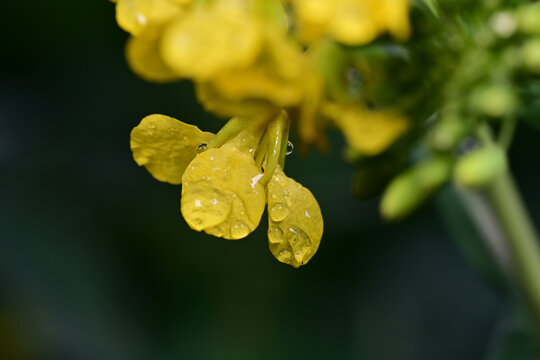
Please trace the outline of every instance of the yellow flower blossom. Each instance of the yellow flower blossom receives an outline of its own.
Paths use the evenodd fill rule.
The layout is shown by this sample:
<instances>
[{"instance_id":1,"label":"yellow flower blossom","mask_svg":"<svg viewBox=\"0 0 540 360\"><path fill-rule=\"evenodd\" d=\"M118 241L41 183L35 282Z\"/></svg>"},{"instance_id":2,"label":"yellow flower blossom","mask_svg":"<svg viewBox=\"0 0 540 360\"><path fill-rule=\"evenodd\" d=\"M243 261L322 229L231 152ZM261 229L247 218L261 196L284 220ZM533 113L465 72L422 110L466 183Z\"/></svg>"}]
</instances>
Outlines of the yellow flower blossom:
<instances>
[{"instance_id":1,"label":"yellow flower blossom","mask_svg":"<svg viewBox=\"0 0 540 360\"><path fill-rule=\"evenodd\" d=\"M363 45L373 40L379 35L388 31L395 37L399 39L406 39L409 35L410 29L408 16L410 4L408 0L292 0L293 8L297 17L300 37L310 42L316 41L326 35L330 35L340 42L350 45Z\"/></svg>"},{"instance_id":2,"label":"yellow flower blossom","mask_svg":"<svg viewBox=\"0 0 540 360\"><path fill-rule=\"evenodd\" d=\"M161 44L162 55L164 60L178 75L200 81L208 79L225 70L245 67L251 64L258 54L262 44L262 34L261 23L246 2L220 0L208 6L200 6L180 17L165 29Z\"/></svg>"},{"instance_id":3,"label":"yellow flower blossom","mask_svg":"<svg viewBox=\"0 0 540 360\"><path fill-rule=\"evenodd\" d=\"M343 133L350 146L362 153L369 156L374 156L384 151L398 138L407 131L410 125L408 120L402 116L391 112L367 110L359 106L347 106L336 104L325 104L324 109L325 115L334 120L335 124Z\"/></svg>"},{"instance_id":4,"label":"yellow flower blossom","mask_svg":"<svg viewBox=\"0 0 540 360\"><path fill-rule=\"evenodd\" d=\"M308 75L305 70L310 67L309 59L305 57L299 46L287 38L285 34L270 28L264 33L265 41L263 49L253 64L245 68L220 72L207 81L196 83L196 89L198 100L208 110L223 116L248 115L271 111L276 108L295 107L300 105L308 88L309 84L306 80Z\"/></svg>"},{"instance_id":5,"label":"yellow flower blossom","mask_svg":"<svg viewBox=\"0 0 540 360\"><path fill-rule=\"evenodd\" d=\"M308 262L318 249L323 234L323 220L319 206L310 191L285 175L282 169L288 136L288 119L283 111L274 121L268 117L276 111L251 119L233 119L216 135L203 132L193 126L163 115L152 115L145 118L131 133L131 145L135 161L140 165L144 165L157 180L178 184L181 178L182 187L181 212L189 226L196 230L227 239L242 239L257 228L267 203L269 218L268 238L270 250L279 261L298 267Z\"/></svg>"}]
</instances>

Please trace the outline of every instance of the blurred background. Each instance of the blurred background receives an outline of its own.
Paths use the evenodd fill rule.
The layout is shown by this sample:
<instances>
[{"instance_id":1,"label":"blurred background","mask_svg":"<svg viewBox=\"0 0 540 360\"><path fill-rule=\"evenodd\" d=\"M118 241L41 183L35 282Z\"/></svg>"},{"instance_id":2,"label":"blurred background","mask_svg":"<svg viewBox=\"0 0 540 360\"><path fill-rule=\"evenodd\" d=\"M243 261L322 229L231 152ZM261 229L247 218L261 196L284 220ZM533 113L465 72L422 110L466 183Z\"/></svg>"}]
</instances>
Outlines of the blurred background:
<instances>
[{"instance_id":1,"label":"blurred background","mask_svg":"<svg viewBox=\"0 0 540 360\"><path fill-rule=\"evenodd\" d=\"M319 251L309 264L297 270L276 261L267 248L265 217L257 231L242 241L224 241L190 230L179 213L180 187L159 183L131 159L128 134L143 116L153 113L166 114L214 132L223 124L204 112L196 102L190 82L157 86L139 79L127 68L123 52L127 36L115 23L113 4L105 0L3 1L2 46L0 76L0 359L377 359L484 359L497 344L497 336L510 317L507 297L469 259L452 235L459 224L442 220L439 210L444 199L437 198L404 223L387 225L378 216L378 202L357 202L349 195L353 169L342 160L343 141L339 134L330 132L330 152L289 155L286 168L289 175L310 189L319 201L325 221L325 234ZM523 124L511 153L513 170L537 224L540 220L540 172L535 160L540 136Z\"/></svg>"}]
</instances>

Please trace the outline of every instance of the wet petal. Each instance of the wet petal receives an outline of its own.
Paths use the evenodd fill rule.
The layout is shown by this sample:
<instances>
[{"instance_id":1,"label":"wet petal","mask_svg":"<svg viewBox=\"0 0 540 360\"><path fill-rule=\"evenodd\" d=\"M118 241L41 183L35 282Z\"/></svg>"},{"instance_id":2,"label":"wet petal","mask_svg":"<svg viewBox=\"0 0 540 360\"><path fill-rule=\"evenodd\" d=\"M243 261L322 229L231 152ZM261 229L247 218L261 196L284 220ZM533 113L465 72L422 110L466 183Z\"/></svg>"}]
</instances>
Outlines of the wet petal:
<instances>
[{"instance_id":1,"label":"wet petal","mask_svg":"<svg viewBox=\"0 0 540 360\"><path fill-rule=\"evenodd\" d=\"M300 184L285 175L279 165L275 171L272 179L267 186L267 194L269 221L268 237L270 250L278 261L298 267L307 263L317 251L323 234L323 220L319 205L311 192Z\"/></svg>"},{"instance_id":2,"label":"wet petal","mask_svg":"<svg viewBox=\"0 0 540 360\"><path fill-rule=\"evenodd\" d=\"M198 231L204 231L212 235L229 239L240 239L245 237L258 226L265 206L265 196L264 187L258 182L262 175L260 170L256 165L250 152L240 150L234 141L220 147L207 150L200 154L191 162L186 170L182 179L182 188L181 211L186 221L191 228Z\"/></svg>"},{"instance_id":3,"label":"wet petal","mask_svg":"<svg viewBox=\"0 0 540 360\"><path fill-rule=\"evenodd\" d=\"M138 165L143 166L158 180L175 184L180 184L185 169L197 154L197 146L202 143L208 143L214 135L208 132L203 132L195 126L183 123L173 118L163 115L154 114L144 118L139 125L132 130L130 143L134 158Z\"/></svg>"}]
</instances>

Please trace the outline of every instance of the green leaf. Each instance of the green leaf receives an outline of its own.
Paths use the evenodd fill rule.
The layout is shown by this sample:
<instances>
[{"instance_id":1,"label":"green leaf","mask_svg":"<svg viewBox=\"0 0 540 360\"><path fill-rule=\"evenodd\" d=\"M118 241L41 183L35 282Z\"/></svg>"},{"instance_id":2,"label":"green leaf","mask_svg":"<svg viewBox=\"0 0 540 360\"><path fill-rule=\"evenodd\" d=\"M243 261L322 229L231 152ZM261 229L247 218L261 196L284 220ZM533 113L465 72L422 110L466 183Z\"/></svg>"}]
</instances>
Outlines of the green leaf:
<instances>
[{"instance_id":1,"label":"green leaf","mask_svg":"<svg viewBox=\"0 0 540 360\"><path fill-rule=\"evenodd\" d=\"M439 5L438 0L419 0L419 2L426 6L434 16L438 19L440 18L440 16Z\"/></svg>"}]
</instances>

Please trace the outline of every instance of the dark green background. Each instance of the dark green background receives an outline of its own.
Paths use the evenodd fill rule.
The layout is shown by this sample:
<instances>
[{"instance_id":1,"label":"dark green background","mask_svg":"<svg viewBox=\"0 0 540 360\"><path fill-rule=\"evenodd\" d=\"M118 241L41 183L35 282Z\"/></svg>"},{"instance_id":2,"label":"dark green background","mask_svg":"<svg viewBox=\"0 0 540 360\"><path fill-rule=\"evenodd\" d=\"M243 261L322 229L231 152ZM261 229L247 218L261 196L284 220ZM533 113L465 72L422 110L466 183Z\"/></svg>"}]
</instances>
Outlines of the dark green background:
<instances>
[{"instance_id":1,"label":"dark green background","mask_svg":"<svg viewBox=\"0 0 540 360\"><path fill-rule=\"evenodd\" d=\"M294 154L288 158L287 173L312 191L320 203L325 221L325 234L318 253L307 266L297 270L275 261L267 247L265 218L256 232L242 241L227 241L191 231L179 213L180 188L157 182L130 158L129 131L146 115L159 112L216 132L221 123L204 113L194 99L192 84L155 85L136 78L127 67L122 53L127 36L115 24L113 4L103 0L20 0L2 2L0 74L0 359L22 359L393 359L481 359L488 354L508 315L506 297L488 284L468 261L446 230L433 202L405 223L394 225L383 224L377 212L377 202L361 203L350 198L350 182L354 170L341 160L342 139L337 133L331 133L332 147L328 153ZM540 211L539 174L537 160L539 136L522 126L512 153L515 173L534 215Z\"/></svg>"}]
</instances>

